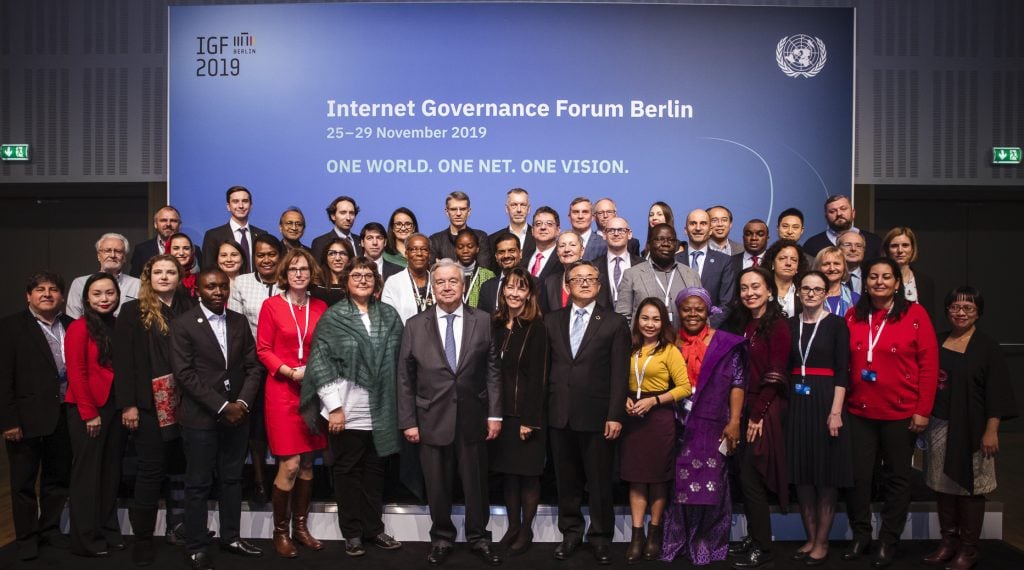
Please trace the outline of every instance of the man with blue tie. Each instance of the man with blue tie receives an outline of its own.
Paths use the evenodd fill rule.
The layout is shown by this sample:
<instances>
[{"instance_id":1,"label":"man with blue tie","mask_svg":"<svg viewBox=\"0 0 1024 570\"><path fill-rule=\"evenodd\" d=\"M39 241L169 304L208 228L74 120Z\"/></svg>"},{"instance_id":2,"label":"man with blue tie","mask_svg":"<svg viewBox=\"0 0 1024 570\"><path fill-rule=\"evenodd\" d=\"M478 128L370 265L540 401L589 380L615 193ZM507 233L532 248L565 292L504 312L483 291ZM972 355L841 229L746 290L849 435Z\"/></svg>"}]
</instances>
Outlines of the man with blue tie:
<instances>
[{"instance_id":1,"label":"man with blue tie","mask_svg":"<svg viewBox=\"0 0 1024 570\"><path fill-rule=\"evenodd\" d=\"M732 300L736 285L735 269L730 256L710 248L711 227L709 212L697 208L688 214L685 228L688 239L685 251L676 255L677 262L686 264L699 275L701 286L709 292L713 305L723 309L722 313L711 315L710 322L712 327L717 328L727 316L727 305Z\"/></svg>"},{"instance_id":2,"label":"man with blue tie","mask_svg":"<svg viewBox=\"0 0 1024 570\"><path fill-rule=\"evenodd\" d=\"M847 231L840 234L837 238L836 245L841 249L846 261L850 279L843 284L847 287L854 293L863 294L862 283L861 265L865 258L866 242L864 235L859 232L851 231Z\"/></svg>"},{"instance_id":3,"label":"man with blue tie","mask_svg":"<svg viewBox=\"0 0 1024 570\"><path fill-rule=\"evenodd\" d=\"M615 440L619 437L625 416L629 354L631 343L626 319L612 310L599 305L596 301L601 288L600 273L592 262L581 260L572 264L564 274L571 295L569 305L545 316L544 322L549 340L551 364L548 407L551 450L554 463L558 496L558 527L564 538L554 551L555 559L566 561L581 544L584 534L584 520L581 509L584 489L588 490L591 526L586 533L598 564L606 565L611 563L609 548L614 532L614 518L612 498L612 460Z\"/></svg>"},{"instance_id":4,"label":"man with blue tie","mask_svg":"<svg viewBox=\"0 0 1024 570\"><path fill-rule=\"evenodd\" d=\"M431 565L441 565L451 554L457 533L451 518L453 477L458 474L465 496L465 537L473 552L490 565L501 565L501 558L491 544L491 534L486 528L489 520L487 441L495 439L500 432L502 417L502 388L498 352L492 341L490 315L463 304L464 280L460 266L452 259L442 258L431 268L431 283L436 302L432 307L408 319L404 330L399 356L397 379L398 426L409 443L418 444L432 523L430 534L432 546L426 561Z\"/></svg>"}]
</instances>

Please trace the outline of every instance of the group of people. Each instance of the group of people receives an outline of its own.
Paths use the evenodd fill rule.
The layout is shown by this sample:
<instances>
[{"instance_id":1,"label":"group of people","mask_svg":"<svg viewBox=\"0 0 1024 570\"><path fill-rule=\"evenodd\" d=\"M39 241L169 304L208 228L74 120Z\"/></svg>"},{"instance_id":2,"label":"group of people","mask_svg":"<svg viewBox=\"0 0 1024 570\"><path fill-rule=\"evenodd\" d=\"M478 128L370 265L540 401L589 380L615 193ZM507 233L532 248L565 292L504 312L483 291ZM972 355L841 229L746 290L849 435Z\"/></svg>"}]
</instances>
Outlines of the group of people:
<instances>
[{"instance_id":1,"label":"group of people","mask_svg":"<svg viewBox=\"0 0 1024 570\"><path fill-rule=\"evenodd\" d=\"M418 461L430 510L430 565L443 564L455 548L453 481L458 476L465 504L465 537L473 553L490 566L530 549L545 467L553 463L558 500L559 560L569 559L587 538L597 563L608 565L614 528L613 473L627 483L632 527L626 562L684 557L698 565L731 558L734 568L756 568L774 560L769 505L773 497L786 506L793 485L808 538L792 558L811 566L825 563L837 500L843 490L854 539L842 558L853 561L871 552L870 502L874 474L885 478L881 529L872 562L876 568L891 565L905 523L914 442L925 448L926 483L937 492L942 542L923 562L962 569L975 566L986 493L994 489L999 423L1016 410L999 344L976 328L985 306L981 292L967 286L950 291L942 304L952 331L936 337L934 284L914 267L918 243L911 228L894 228L883 239L853 226L855 213L847 196L831 196L823 206L828 229L800 244L805 220L796 208L781 212L773 244L764 220L746 222L741 243L730 240L731 212L721 205L689 212L681 241L668 203L652 204L643 249L611 199L576 198L569 206L570 229L562 232L558 211L545 205L530 213L529 194L519 187L506 193L509 225L491 234L469 227L470 197L459 191L445 197L449 227L427 237L408 208L397 208L386 225L368 222L356 236L357 201L341 195L326 208L333 228L304 246L305 216L295 207L280 215L280 239L248 223L252 193L237 185L226 192L229 223L206 232L201 252L180 229L180 215L169 205L153 217L158 237L138 245L126 272L127 238L107 233L96 242L99 271L71 282L45 270L29 277L26 309L0 322L0 425L8 450L18 551L24 560L37 557L39 545L69 546L75 554L94 557L127 547L115 515L121 460L127 438L133 439L138 461L130 512L135 564L153 564L159 500L166 500L168 539L184 546L192 569L212 568L206 503L218 484L220 550L243 556L261 556L262 550L240 536L243 466L248 455L256 467L254 486L273 506L273 551L286 559L324 548L307 527L316 454L328 456L346 555L401 548L383 525L386 460L397 455ZM504 537L491 543L488 475L501 475L508 520ZM743 502L749 535L730 545L732 502ZM184 508L174 510L164 480L184 473ZM70 496L70 536L60 534L60 515ZM262 474L268 447L277 473L268 484ZM589 528L581 511L585 494L589 501Z\"/></svg>"}]
</instances>

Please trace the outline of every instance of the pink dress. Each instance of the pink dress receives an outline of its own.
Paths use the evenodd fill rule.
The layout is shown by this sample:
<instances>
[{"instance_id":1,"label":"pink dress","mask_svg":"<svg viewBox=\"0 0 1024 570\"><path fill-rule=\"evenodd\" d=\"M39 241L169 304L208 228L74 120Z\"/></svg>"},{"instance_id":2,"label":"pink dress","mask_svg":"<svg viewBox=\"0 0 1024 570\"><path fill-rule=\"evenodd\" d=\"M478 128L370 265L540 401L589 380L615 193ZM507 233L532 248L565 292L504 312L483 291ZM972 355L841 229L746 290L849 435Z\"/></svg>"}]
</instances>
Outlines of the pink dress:
<instances>
[{"instance_id":1,"label":"pink dress","mask_svg":"<svg viewBox=\"0 0 1024 570\"><path fill-rule=\"evenodd\" d=\"M263 303L257 327L257 355L268 371L265 387L265 413L268 441L271 452L276 456L290 456L322 449L326 446L324 434L313 435L308 428L299 412L300 393L301 385L278 372L282 365L293 368L305 365L308 361L312 338L318 320L327 309L327 305L319 299L310 298L307 306L302 307L289 303L280 294L269 298ZM302 332L302 354L300 359L299 332Z\"/></svg>"}]
</instances>

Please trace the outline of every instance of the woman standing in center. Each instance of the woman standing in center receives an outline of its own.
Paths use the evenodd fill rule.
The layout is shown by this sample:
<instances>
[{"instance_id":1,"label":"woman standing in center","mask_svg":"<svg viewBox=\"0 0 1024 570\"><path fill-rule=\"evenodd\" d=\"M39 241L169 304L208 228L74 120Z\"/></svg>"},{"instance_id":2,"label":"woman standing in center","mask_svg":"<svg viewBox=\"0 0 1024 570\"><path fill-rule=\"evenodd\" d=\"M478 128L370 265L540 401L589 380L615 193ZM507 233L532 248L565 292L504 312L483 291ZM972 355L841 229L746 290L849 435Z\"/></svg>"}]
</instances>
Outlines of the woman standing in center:
<instances>
[{"instance_id":1,"label":"woman standing in center","mask_svg":"<svg viewBox=\"0 0 1024 570\"><path fill-rule=\"evenodd\" d=\"M321 550L323 545L308 532L306 522L313 487L313 452L325 448L325 441L322 435L312 433L299 413L300 392L313 334L319 319L328 307L325 302L309 296L309 288L319 272L312 254L300 249L293 249L284 256L278 272L278 285L283 292L267 299L262 306L258 323L257 342L257 355L268 371L265 387L265 417L269 446L278 463L278 471L273 483L272 498L274 528L273 533L275 550L280 556L290 558L297 556L295 541L313 550ZM289 538L289 501L292 514L292 532Z\"/></svg>"},{"instance_id":2,"label":"woman standing in center","mask_svg":"<svg viewBox=\"0 0 1024 570\"><path fill-rule=\"evenodd\" d=\"M668 483L673 480L675 456L675 429L673 403L688 397L692 391L688 377L686 363L675 344L676 333L669 320L668 309L659 298L649 297L640 302L632 322L632 353L630 362L629 393L625 403L628 417L624 427L621 455L621 478L629 483L629 498L632 521L632 537L626 553L627 563L635 563L642 559L655 560L661 556L663 529L662 519L666 505ZM651 512L649 535L645 537L644 520L648 504Z\"/></svg>"}]
</instances>

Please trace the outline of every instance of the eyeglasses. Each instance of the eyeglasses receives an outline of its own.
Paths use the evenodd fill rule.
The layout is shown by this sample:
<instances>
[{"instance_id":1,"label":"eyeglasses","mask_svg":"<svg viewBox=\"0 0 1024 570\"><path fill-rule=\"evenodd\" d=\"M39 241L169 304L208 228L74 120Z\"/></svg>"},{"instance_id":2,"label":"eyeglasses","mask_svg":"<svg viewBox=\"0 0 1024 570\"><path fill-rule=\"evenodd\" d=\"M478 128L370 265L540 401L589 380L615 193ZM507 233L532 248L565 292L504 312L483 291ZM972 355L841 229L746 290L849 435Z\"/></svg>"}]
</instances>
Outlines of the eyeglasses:
<instances>
[{"instance_id":1,"label":"eyeglasses","mask_svg":"<svg viewBox=\"0 0 1024 570\"><path fill-rule=\"evenodd\" d=\"M300 228L305 226L305 223L300 221L287 221L282 223L283 226L287 227L291 227Z\"/></svg>"},{"instance_id":2,"label":"eyeglasses","mask_svg":"<svg viewBox=\"0 0 1024 570\"><path fill-rule=\"evenodd\" d=\"M412 229L415 225L411 222L399 222L397 221L392 224L395 229Z\"/></svg>"},{"instance_id":3,"label":"eyeglasses","mask_svg":"<svg viewBox=\"0 0 1024 570\"><path fill-rule=\"evenodd\" d=\"M597 283L599 278L597 277L574 277L570 279L570 282L576 285L586 286Z\"/></svg>"},{"instance_id":4,"label":"eyeglasses","mask_svg":"<svg viewBox=\"0 0 1024 570\"><path fill-rule=\"evenodd\" d=\"M606 228L604 233L611 235L622 235L626 234L631 230L628 228Z\"/></svg>"},{"instance_id":5,"label":"eyeglasses","mask_svg":"<svg viewBox=\"0 0 1024 570\"><path fill-rule=\"evenodd\" d=\"M372 273L352 273L349 275L349 279L354 282L373 282L375 279L375 275Z\"/></svg>"},{"instance_id":6,"label":"eyeglasses","mask_svg":"<svg viewBox=\"0 0 1024 570\"><path fill-rule=\"evenodd\" d=\"M610 209L608 210L602 210L594 212L594 215L597 216L601 217L606 216L612 216L616 215L617 211L618 210Z\"/></svg>"},{"instance_id":7,"label":"eyeglasses","mask_svg":"<svg viewBox=\"0 0 1024 570\"><path fill-rule=\"evenodd\" d=\"M823 287L818 287L800 286L800 292L805 295L812 294L816 296L822 294L826 291Z\"/></svg>"},{"instance_id":8,"label":"eyeglasses","mask_svg":"<svg viewBox=\"0 0 1024 570\"><path fill-rule=\"evenodd\" d=\"M98 250L99 253L110 256L125 256L125 249L106 248L108 249L102 249Z\"/></svg>"},{"instance_id":9,"label":"eyeglasses","mask_svg":"<svg viewBox=\"0 0 1024 570\"><path fill-rule=\"evenodd\" d=\"M287 269L287 273L295 275L310 273L312 268L306 267L290 267Z\"/></svg>"},{"instance_id":10,"label":"eyeglasses","mask_svg":"<svg viewBox=\"0 0 1024 570\"><path fill-rule=\"evenodd\" d=\"M535 221L533 225L536 227L544 228L546 227L550 228L557 227L556 222L552 221Z\"/></svg>"},{"instance_id":11,"label":"eyeglasses","mask_svg":"<svg viewBox=\"0 0 1024 570\"><path fill-rule=\"evenodd\" d=\"M949 313L953 314L962 312L967 315L974 315L977 311L977 306L970 304L952 304L947 309Z\"/></svg>"},{"instance_id":12,"label":"eyeglasses","mask_svg":"<svg viewBox=\"0 0 1024 570\"><path fill-rule=\"evenodd\" d=\"M340 250L328 250L327 254L326 254L328 258L333 257L349 257L349 255L346 251Z\"/></svg>"}]
</instances>

